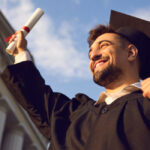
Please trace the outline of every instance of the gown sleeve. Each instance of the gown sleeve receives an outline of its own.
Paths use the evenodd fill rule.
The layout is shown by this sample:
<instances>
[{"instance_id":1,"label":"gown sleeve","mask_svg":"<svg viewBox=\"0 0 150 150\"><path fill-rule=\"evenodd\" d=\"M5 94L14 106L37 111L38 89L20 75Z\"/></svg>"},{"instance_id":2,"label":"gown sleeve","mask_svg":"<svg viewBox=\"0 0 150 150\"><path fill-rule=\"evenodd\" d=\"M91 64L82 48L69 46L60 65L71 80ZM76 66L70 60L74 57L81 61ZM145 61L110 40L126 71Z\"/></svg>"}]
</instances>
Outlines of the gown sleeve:
<instances>
[{"instance_id":1,"label":"gown sleeve","mask_svg":"<svg viewBox=\"0 0 150 150\"><path fill-rule=\"evenodd\" d=\"M17 64L8 66L1 75L2 78L11 92L12 92L16 99L23 107L28 113L35 124L43 135L49 139L50 139L51 135L50 131L52 114L58 111L63 108L62 107L66 108L65 105L69 103L70 103L70 99L66 96L60 93L54 93L50 87L51 86L46 85L44 80L35 66L31 61L26 61ZM68 114L72 112L79 104L79 102L73 100L73 104L69 105L68 110Z\"/></svg>"}]
</instances>

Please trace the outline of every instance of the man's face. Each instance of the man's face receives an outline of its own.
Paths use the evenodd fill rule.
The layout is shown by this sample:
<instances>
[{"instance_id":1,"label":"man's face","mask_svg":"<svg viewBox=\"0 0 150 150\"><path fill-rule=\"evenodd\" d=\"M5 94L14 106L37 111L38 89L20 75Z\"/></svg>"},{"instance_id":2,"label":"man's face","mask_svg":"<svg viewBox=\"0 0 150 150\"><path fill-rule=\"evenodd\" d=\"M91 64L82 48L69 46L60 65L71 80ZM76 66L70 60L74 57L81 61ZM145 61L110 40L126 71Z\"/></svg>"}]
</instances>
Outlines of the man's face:
<instances>
[{"instance_id":1,"label":"man's face","mask_svg":"<svg viewBox=\"0 0 150 150\"><path fill-rule=\"evenodd\" d=\"M112 33L105 33L98 37L91 46L90 49L89 53L90 63L89 62L90 69L93 75L93 80L98 84L105 87L109 84L115 81L122 75L123 75L126 64L128 60L128 55L125 45L123 45L122 40L121 40L119 35Z\"/></svg>"}]
</instances>

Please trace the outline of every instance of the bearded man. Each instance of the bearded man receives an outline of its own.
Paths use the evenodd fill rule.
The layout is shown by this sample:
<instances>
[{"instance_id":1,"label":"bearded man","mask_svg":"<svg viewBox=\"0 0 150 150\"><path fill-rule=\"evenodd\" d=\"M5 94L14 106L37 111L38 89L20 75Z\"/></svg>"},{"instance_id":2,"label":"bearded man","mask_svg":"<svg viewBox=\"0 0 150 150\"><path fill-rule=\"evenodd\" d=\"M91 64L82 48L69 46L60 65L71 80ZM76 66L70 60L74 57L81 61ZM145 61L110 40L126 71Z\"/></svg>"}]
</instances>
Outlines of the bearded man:
<instances>
[{"instance_id":1,"label":"bearded man","mask_svg":"<svg viewBox=\"0 0 150 150\"><path fill-rule=\"evenodd\" d=\"M149 37L142 32L136 29L125 27L120 28L116 31L109 26L99 25L90 31L90 34L88 39L90 50L89 49L90 69L93 75L94 82L101 86L105 87L106 91L101 93L100 97L96 102L84 94L77 94L74 98L70 99L61 93L54 92L50 87L46 85L38 70L32 62L29 54L26 50L26 41L21 31L17 32L18 36L18 40L14 54L15 58L16 64L7 67L2 75L3 79L9 88L13 90L19 103L27 110L31 118L43 135L50 140L51 143L50 150L146 150L150 148L150 99L148 99L150 96L149 80L148 76L150 76L147 66L149 63L149 59L150 41ZM140 85L140 78L145 80L141 83L142 87ZM16 35L10 40L10 42L14 40Z\"/></svg>"}]
</instances>

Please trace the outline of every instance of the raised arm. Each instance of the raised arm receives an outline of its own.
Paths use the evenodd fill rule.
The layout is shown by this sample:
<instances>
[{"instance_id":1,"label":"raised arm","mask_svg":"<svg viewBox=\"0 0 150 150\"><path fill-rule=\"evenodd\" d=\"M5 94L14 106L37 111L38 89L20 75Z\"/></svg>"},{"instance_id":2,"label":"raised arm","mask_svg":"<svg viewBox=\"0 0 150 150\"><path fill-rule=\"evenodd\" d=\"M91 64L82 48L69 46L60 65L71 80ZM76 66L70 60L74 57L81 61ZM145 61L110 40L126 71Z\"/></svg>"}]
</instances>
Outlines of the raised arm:
<instances>
[{"instance_id":1,"label":"raised arm","mask_svg":"<svg viewBox=\"0 0 150 150\"><path fill-rule=\"evenodd\" d=\"M45 80L41 77L40 73L33 63L32 61L24 61L24 60L19 63L12 65L8 66L2 74L1 76L10 90L16 98L16 99L28 112L30 116L33 121L44 135L48 138L50 138L51 117L53 111L54 112L55 112L61 108L64 104L69 102L71 100L62 94L53 92L49 85L45 85ZM17 31L18 40L16 46L16 48L13 54L15 58L19 55L24 52L26 52L27 46L27 42L23 35L21 31ZM13 35L9 42L12 42L16 37L16 35L17 34Z\"/></svg>"}]
</instances>

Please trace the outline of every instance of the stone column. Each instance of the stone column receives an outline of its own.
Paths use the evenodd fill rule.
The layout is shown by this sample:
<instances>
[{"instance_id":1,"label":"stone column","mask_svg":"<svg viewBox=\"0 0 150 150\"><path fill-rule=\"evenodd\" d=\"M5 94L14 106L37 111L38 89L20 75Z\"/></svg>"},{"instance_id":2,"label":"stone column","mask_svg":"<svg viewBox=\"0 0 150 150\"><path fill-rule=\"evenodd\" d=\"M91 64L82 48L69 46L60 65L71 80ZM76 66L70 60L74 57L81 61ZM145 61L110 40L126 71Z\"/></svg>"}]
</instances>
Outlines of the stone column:
<instances>
[{"instance_id":1,"label":"stone column","mask_svg":"<svg viewBox=\"0 0 150 150\"><path fill-rule=\"evenodd\" d=\"M10 129L12 130L8 130L5 134L2 146L2 150L22 150L24 139L24 134L22 130L18 129Z\"/></svg>"},{"instance_id":2,"label":"stone column","mask_svg":"<svg viewBox=\"0 0 150 150\"><path fill-rule=\"evenodd\" d=\"M5 106L0 105L0 150L1 148L2 143L1 145L2 142L3 134L4 133L5 125L7 114L7 108L5 108Z\"/></svg>"}]
</instances>

